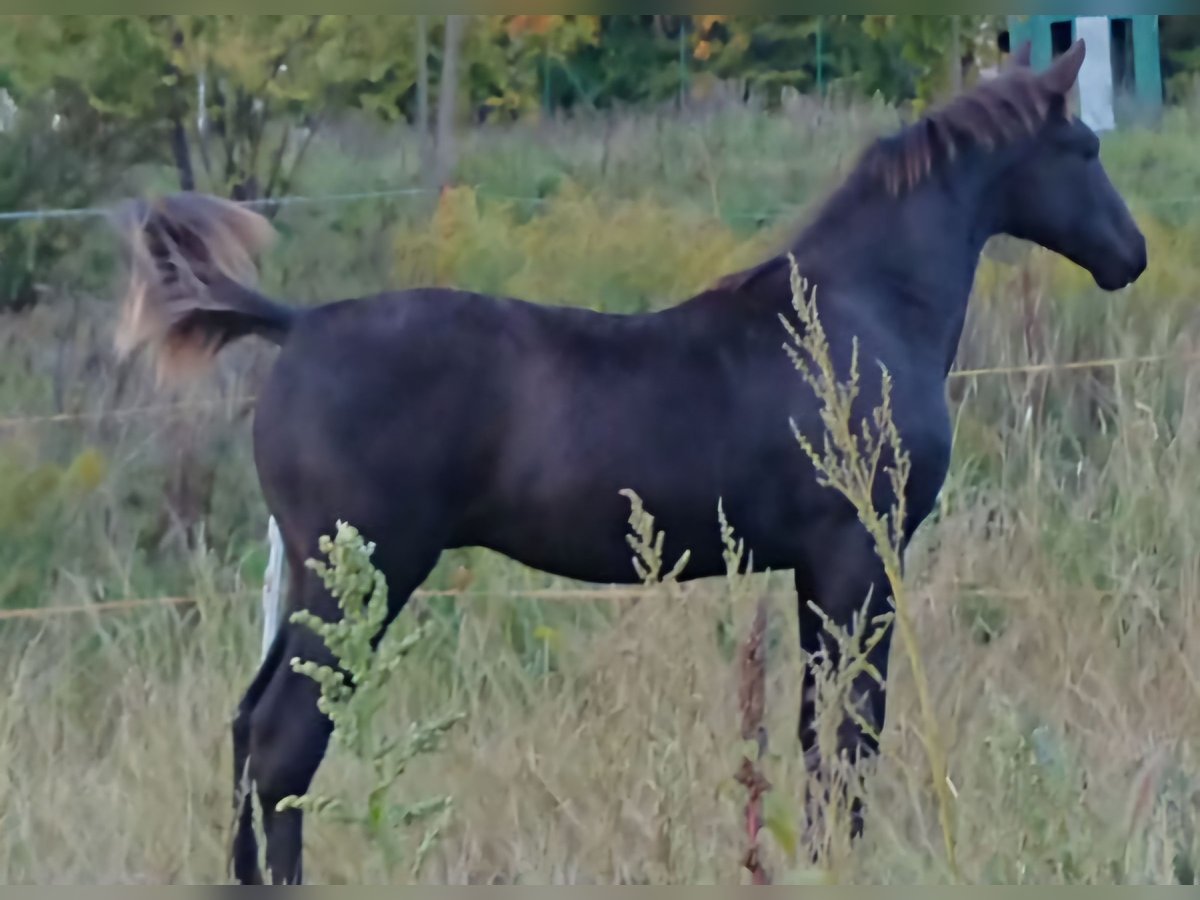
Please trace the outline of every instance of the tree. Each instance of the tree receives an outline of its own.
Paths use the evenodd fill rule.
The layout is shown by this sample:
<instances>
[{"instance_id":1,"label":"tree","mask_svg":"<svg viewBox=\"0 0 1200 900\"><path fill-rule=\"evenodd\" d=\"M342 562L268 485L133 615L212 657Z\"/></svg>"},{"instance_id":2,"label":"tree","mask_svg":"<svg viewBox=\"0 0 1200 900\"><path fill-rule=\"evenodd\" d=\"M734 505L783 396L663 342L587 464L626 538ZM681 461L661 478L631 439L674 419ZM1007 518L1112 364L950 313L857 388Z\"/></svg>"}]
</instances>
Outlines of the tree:
<instances>
[{"instance_id":1,"label":"tree","mask_svg":"<svg viewBox=\"0 0 1200 900\"><path fill-rule=\"evenodd\" d=\"M534 113L544 106L560 108L578 104L591 105L593 100L588 88L578 79L571 60L581 48L595 44L599 33L599 17L579 15L510 15L504 16L480 17L466 48L468 90L472 107L481 118L498 116L509 119Z\"/></svg>"},{"instance_id":2,"label":"tree","mask_svg":"<svg viewBox=\"0 0 1200 900\"><path fill-rule=\"evenodd\" d=\"M695 55L706 63L706 69L719 77L744 79L749 90L763 93L768 103L776 103L784 86L809 93L848 75L852 69L839 65L838 48L845 50L850 42L864 44L854 24L847 25L848 16L789 15L785 16L697 16L698 38ZM860 53L852 53L850 59L855 62Z\"/></svg>"},{"instance_id":3,"label":"tree","mask_svg":"<svg viewBox=\"0 0 1200 900\"><path fill-rule=\"evenodd\" d=\"M902 70L896 73L909 83L908 92L920 108L961 86L964 74L975 66L985 47L994 44L995 33L1002 16L923 16L869 15L863 17L863 28L872 39L880 42L891 56L899 61Z\"/></svg>"},{"instance_id":4,"label":"tree","mask_svg":"<svg viewBox=\"0 0 1200 900\"><path fill-rule=\"evenodd\" d=\"M427 172L431 168L429 132L429 68L428 64L429 52L429 37L428 16L421 15L417 17L417 38L416 47L417 69L417 106L416 127L420 143L422 169Z\"/></svg>"},{"instance_id":5,"label":"tree","mask_svg":"<svg viewBox=\"0 0 1200 900\"><path fill-rule=\"evenodd\" d=\"M144 142L112 124L87 107L61 101L53 106L37 100L23 104L13 122L0 130L0 210L30 210L92 206L97 198L123 193L128 186L128 172L148 153ZM73 218L36 218L0 223L0 311L30 308L38 303L54 269L63 258L70 262L72 283L83 289L98 288L111 273L111 255L84 238L90 231L85 220Z\"/></svg>"},{"instance_id":6,"label":"tree","mask_svg":"<svg viewBox=\"0 0 1200 900\"><path fill-rule=\"evenodd\" d=\"M319 16L9 16L0 41L19 102L52 97L55 103L82 105L101 117L143 137L154 151L146 162L171 162L181 187L194 187L202 172L206 188L240 198L265 198L286 191L313 137L333 112L357 108L395 117L416 83L412 55L396 52L396 47L411 46L412 16Z\"/></svg>"},{"instance_id":7,"label":"tree","mask_svg":"<svg viewBox=\"0 0 1200 900\"><path fill-rule=\"evenodd\" d=\"M1168 101L1186 101L1195 95L1200 84L1200 16L1190 15L1160 16L1161 50L1162 54L1164 85Z\"/></svg>"}]
</instances>

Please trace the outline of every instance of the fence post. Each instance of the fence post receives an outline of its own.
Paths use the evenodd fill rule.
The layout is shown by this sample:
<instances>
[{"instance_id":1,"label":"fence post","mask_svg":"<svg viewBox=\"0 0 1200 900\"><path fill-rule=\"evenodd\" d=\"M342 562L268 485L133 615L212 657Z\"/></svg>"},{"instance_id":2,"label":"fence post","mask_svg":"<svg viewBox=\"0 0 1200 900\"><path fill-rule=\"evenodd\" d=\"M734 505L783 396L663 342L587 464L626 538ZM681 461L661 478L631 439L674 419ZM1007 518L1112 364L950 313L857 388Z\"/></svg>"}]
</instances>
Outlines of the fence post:
<instances>
[{"instance_id":1,"label":"fence post","mask_svg":"<svg viewBox=\"0 0 1200 900\"><path fill-rule=\"evenodd\" d=\"M818 94L819 98L824 98L825 92L824 49L824 23L823 16L818 14L816 28L816 65Z\"/></svg>"},{"instance_id":2,"label":"fence post","mask_svg":"<svg viewBox=\"0 0 1200 900\"><path fill-rule=\"evenodd\" d=\"M678 43L679 47L679 106L682 111L687 105L688 78L687 55L687 46L685 28L685 18L680 19Z\"/></svg>"}]
</instances>

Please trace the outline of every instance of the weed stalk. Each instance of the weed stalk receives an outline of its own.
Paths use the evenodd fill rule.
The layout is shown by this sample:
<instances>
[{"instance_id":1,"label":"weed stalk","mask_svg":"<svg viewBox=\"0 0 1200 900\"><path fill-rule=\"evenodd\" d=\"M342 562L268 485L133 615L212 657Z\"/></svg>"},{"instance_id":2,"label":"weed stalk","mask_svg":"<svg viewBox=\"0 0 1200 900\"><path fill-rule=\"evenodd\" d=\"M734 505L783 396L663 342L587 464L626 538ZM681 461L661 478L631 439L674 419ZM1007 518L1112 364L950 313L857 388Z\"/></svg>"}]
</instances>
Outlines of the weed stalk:
<instances>
[{"instance_id":1,"label":"weed stalk","mask_svg":"<svg viewBox=\"0 0 1200 900\"><path fill-rule=\"evenodd\" d=\"M794 346L784 345L793 363L820 401L825 437L820 452L792 421L793 434L816 470L820 484L840 492L854 507L860 521L871 536L889 584L895 619L914 679L923 723L922 740L933 783L948 866L956 879L960 879L954 833L954 802L948 776L946 756L907 599L903 575L905 492L910 465L891 412L892 379L881 363L882 401L873 413L874 430L864 418L859 432L853 424L853 405L860 392L857 339L853 341L848 381L838 382L828 341L819 317L816 300L817 293L801 275L794 257L790 257L793 305L802 327L798 329L784 316L780 316ZM875 501L876 481L886 453L892 456L892 464L884 466L891 483L894 504L889 516L880 512Z\"/></svg>"}]
</instances>

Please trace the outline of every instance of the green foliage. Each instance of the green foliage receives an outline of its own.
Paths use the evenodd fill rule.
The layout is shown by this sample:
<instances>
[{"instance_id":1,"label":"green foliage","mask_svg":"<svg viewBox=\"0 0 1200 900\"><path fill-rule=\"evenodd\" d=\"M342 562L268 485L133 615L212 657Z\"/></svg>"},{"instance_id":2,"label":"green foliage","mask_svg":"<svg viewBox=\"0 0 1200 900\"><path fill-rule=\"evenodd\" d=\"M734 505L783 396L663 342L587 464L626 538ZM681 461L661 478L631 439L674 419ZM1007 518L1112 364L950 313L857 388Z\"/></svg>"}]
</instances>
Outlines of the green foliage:
<instances>
[{"instance_id":1,"label":"green foliage","mask_svg":"<svg viewBox=\"0 0 1200 900\"><path fill-rule=\"evenodd\" d=\"M131 188L128 169L146 156L147 141L99 113L82 96L59 90L53 99L35 96L23 102L10 127L0 127L0 210L28 210L89 207ZM90 240L91 222L69 218L33 218L0 224L0 312L32 308L53 288L56 276L69 275L59 267L64 263L73 284L80 289L95 289L105 284L113 268L111 243Z\"/></svg>"},{"instance_id":2,"label":"green foliage","mask_svg":"<svg viewBox=\"0 0 1200 900\"><path fill-rule=\"evenodd\" d=\"M914 99L919 110L938 98L946 96L954 87L952 73L965 62L975 63L994 54L993 44L1001 16L868 15L863 17L863 29L876 44L878 54L891 63L886 69L877 69L877 78L884 82L880 87L891 100ZM952 59L956 44L960 55L958 60Z\"/></svg>"},{"instance_id":3,"label":"green foliage","mask_svg":"<svg viewBox=\"0 0 1200 900\"><path fill-rule=\"evenodd\" d=\"M442 196L431 223L417 221L396 231L396 281L402 284L435 284L525 297L547 303L581 305L625 311L641 311L673 303L750 258L757 242L740 241L728 227L646 199L615 203L594 199L573 185L567 185L531 215L523 205L495 202L467 187L448 189ZM653 245L645 242L649 234L656 235Z\"/></svg>"},{"instance_id":4,"label":"green foliage","mask_svg":"<svg viewBox=\"0 0 1200 900\"><path fill-rule=\"evenodd\" d=\"M65 544L72 521L78 521L79 508L107 479L109 462L96 448L86 447L66 466L37 462L0 444L0 607L37 607L53 584L58 567L54 557L43 552L46 547Z\"/></svg>"},{"instance_id":5,"label":"green foliage","mask_svg":"<svg viewBox=\"0 0 1200 900\"><path fill-rule=\"evenodd\" d=\"M464 52L467 62L466 89L472 108L480 108L504 118L516 118L536 112L544 106L557 107L570 103L590 104L593 98L576 76L571 60L586 48L594 47L599 37L599 17L582 15L510 15L487 17L470 30Z\"/></svg>"},{"instance_id":6,"label":"green foliage","mask_svg":"<svg viewBox=\"0 0 1200 900\"><path fill-rule=\"evenodd\" d=\"M5 75L18 108L15 129L0 131L0 207L11 209L86 207L140 188L126 182L129 171L143 165L171 166L177 187L198 187L241 198L269 197L289 191L314 136L329 118L358 108L394 118L413 84L412 56L395 49L409 46L410 16L27 16L8 16L0 33L0 53L6 61ZM80 246L80 224L69 219L5 224L0 234L0 308L33 306L56 267ZM72 263L99 285L108 265L76 259Z\"/></svg>"},{"instance_id":7,"label":"green foliage","mask_svg":"<svg viewBox=\"0 0 1200 900\"><path fill-rule=\"evenodd\" d=\"M392 875L402 860L397 837L403 830L437 817L420 842L411 869L417 873L449 817L451 798L437 797L415 802L395 802L392 790L417 758L438 752L444 734L464 717L450 713L429 721L412 723L404 734L397 736L383 729L380 714L388 697L391 676L426 636L424 628L403 636L395 625L378 638L388 614L388 593L384 576L369 562L375 546L364 542L355 528L339 522L336 538L322 537L319 547L331 562L307 561L339 603L343 617L332 624L304 611L293 614L292 622L308 627L320 636L337 660L337 668L302 660L292 660L294 670L314 680L320 687L319 709L333 722L333 741L372 771L372 787L364 800L309 795L285 798L278 807L301 809L342 824L359 828L381 855L385 875Z\"/></svg>"},{"instance_id":8,"label":"green foliage","mask_svg":"<svg viewBox=\"0 0 1200 900\"><path fill-rule=\"evenodd\" d=\"M723 21L712 24L697 47L697 55L703 59L703 71L722 79L744 79L748 88L763 97L770 106L778 105L784 87L804 92L814 92L844 78L853 78L854 70L845 66L856 63L870 42L862 32L859 23L843 16L742 16L721 16ZM818 66L818 48L821 62Z\"/></svg>"},{"instance_id":9,"label":"green foliage","mask_svg":"<svg viewBox=\"0 0 1200 900\"><path fill-rule=\"evenodd\" d=\"M1162 58L1165 94L1169 102L1187 102L1195 99L1200 82L1200 17L1193 15L1160 16L1160 42Z\"/></svg>"},{"instance_id":10,"label":"green foliage","mask_svg":"<svg viewBox=\"0 0 1200 900\"><path fill-rule=\"evenodd\" d=\"M1112 852L1112 845L1105 847L1099 839L1105 830L1091 809L1077 801L1086 787L1080 782L1084 771L1077 760L1068 758L1069 747L1045 725L1020 721L1011 716L987 743L985 749L996 778L995 789L1008 796L1022 800L1013 807L1020 817L1021 846L1017 848L998 846L985 866L984 882L996 884L1040 883L1054 870L1054 877L1073 882L1083 880L1080 854Z\"/></svg>"},{"instance_id":11,"label":"green foliage","mask_svg":"<svg viewBox=\"0 0 1200 900\"><path fill-rule=\"evenodd\" d=\"M126 121L143 120L148 109L157 113L168 108L176 86L165 77L170 58L170 17L157 16L23 15L6 17L0 37L15 100L19 106L52 94L56 103L67 103L73 108L90 107L95 113ZM162 125L156 114L155 124Z\"/></svg>"},{"instance_id":12,"label":"green foliage","mask_svg":"<svg viewBox=\"0 0 1200 900\"><path fill-rule=\"evenodd\" d=\"M396 52L397 46L409 47L410 16L234 16L10 16L0 44L5 51L18 105L52 99L56 107L63 102L88 110L106 124L119 123L127 134L137 136L142 155L138 162L172 162L184 187L203 177L208 189L243 197L269 196L285 191L312 135L328 116L357 108L394 116L401 98L411 90L414 76L410 54Z\"/></svg>"}]
</instances>

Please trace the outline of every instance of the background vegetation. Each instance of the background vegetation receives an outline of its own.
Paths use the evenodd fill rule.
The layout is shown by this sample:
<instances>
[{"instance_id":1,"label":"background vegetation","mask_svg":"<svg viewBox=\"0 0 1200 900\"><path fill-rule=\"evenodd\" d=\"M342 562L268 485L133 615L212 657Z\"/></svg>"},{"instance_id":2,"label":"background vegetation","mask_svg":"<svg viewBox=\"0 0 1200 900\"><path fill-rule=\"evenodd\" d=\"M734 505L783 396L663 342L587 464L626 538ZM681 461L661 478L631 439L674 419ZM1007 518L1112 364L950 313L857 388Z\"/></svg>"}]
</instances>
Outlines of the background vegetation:
<instances>
[{"instance_id":1,"label":"background vegetation","mask_svg":"<svg viewBox=\"0 0 1200 900\"><path fill-rule=\"evenodd\" d=\"M283 238L266 263L267 288L300 304L420 283L453 285L625 312L669 305L765 250L847 171L862 144L986 63L987 21L825 19L819 96L813 18L506 17L457 23L402 17L8 17L3 78L18 109L0 132L0 208L84 207L146 188L196 186L258 199L442 186L448 190L269 207ZM1193 149L1200 113L1179 62L1175 101L1157 127L1107 136L1103 159L1149 236L1151 269L1130 291L1105 296L1071 264L1001 241L988 248L958 362L963 370L1091 359L1171 357L1105 368L955 377L956 445L951 477L910 561L911 603L957 794L959 866L972 881L1191 883L1195 861L1197 677L1191 649L1200 638L1200 517L1192 500L1200 474L1195 251L1200 235L1200 169ZM162 396L140 364L116 365L111 354L116 244L98 219L0 221L0 606L10 610L158 596L192 596L194 605L113 615L0 620L0 753L0 877L7 881L192 882L221 878L229 814L228 717L259 656L257 593L266 559L265 514L250 461L248 401L271 354L257 346L234 347L215 374L184 393ZM429 631L401 666L388 715L396 723L466 712L441 753L410 770L420 795L454 795L454 813L418 877L439 881L738 881L741 841L735 641L748 620L730 585L697 584L637 603L621 595L562 603L538 592L566 586L482 552L449 553L426 587L465 588L469 597L420 599L408 619ZM909 671L897 654L884 759L868 784L877 814L862 846L834 848L839 879L912 882L946 878ZM803 868L788 856L805 777L790 740L799 703L794 601L784 576L754 576L748 590L771 601L768 700L775 872ZM318 822L308 831L309 872L320 881L361 881L372 870L354 832ZM365 777L335 754L321 771L319 791L352 795ZM963 70L946 61L955 32L977 61ZM183 415L127 411L174 400L198 404ZM458 80L438 147L440 85ZM394 48L418 45L424 33L428 61Z\"/></svg>"}]
</instances>

